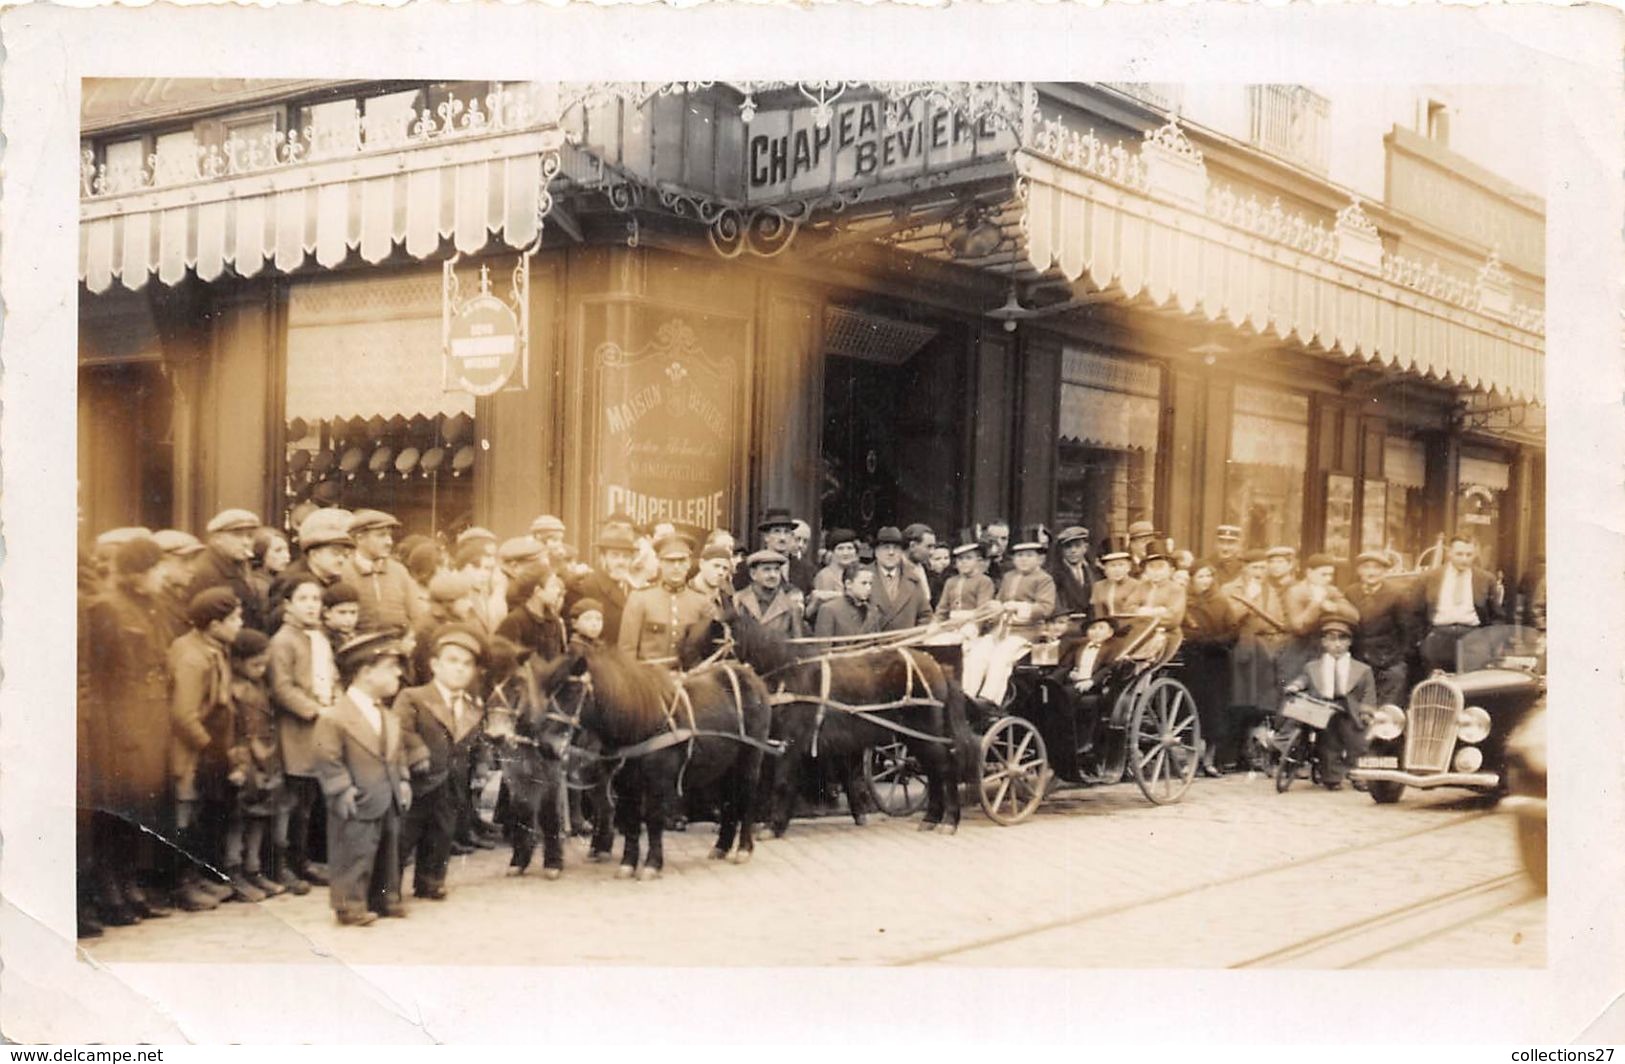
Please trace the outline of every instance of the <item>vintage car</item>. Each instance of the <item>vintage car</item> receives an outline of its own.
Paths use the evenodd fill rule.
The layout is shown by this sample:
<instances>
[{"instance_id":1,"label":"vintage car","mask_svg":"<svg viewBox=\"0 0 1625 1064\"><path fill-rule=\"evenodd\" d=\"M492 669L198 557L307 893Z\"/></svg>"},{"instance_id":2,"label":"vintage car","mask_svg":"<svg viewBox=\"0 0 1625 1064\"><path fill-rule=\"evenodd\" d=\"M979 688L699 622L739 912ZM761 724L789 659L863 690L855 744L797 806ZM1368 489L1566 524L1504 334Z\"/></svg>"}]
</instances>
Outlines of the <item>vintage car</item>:
<instances>
[{"instance_id":1,"label":"vintage car","mask_svg":"<svg viewBox=\"0 0 1625 1064\"><path fill-rule=\"evenodd\" d=\"M1436 672L1415 686L1405 709L1391 705L1375 708L1367 732L1369 748L1350 772L1350 778L1379 804L1398 802L1407 788L1459 787L1497 796L1506 792L1506 751L1509 737L1544 695L1544 648L1536 632L1515 626L1489 626L1464 638L1458 652L1458 672Z\"/></svg>"}]
</instances>

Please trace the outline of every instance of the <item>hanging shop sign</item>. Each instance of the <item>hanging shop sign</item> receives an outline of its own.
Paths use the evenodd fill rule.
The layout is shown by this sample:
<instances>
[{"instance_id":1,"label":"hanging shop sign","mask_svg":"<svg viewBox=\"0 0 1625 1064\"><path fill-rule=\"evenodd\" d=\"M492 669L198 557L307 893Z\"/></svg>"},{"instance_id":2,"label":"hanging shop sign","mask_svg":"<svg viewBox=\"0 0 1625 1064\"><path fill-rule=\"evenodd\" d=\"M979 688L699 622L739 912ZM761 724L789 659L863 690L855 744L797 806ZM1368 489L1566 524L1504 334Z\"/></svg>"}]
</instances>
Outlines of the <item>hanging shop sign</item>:
<instances>
[{"instance_id":1,"label":"hanging shop sign","mask_svg":"<svg viewBox=\"0 0 1625 1064\"><path fill-rule=\"evenodd\" d=\"M443 264L442 326L443 330L443 385L446 391L460 391L482 397L506 390L517 391L528 388L528 296L530 252L520 255L513 274L510 302L492 293L489 264L481 264L479 293L465 300L460 297L460 282L455 269L458 256Z\"/></svg>"},{"instance_id":2,"label":"hanging shop sign","mask_svg":"<svg viewBox=\"0 0 1625 1064\"><path fill-rule=\"evenodd\" d=\"M612 513L624 512L639 524L671 523L700 531L728 526L732 506L736 379L733 362L706 356L688 323L676 318L660 326L654 342L633 353L610 341L597 346L593 360L598 372L597 436L599 461L595 505L599 522Z\"/></svg>"}]
</instances>

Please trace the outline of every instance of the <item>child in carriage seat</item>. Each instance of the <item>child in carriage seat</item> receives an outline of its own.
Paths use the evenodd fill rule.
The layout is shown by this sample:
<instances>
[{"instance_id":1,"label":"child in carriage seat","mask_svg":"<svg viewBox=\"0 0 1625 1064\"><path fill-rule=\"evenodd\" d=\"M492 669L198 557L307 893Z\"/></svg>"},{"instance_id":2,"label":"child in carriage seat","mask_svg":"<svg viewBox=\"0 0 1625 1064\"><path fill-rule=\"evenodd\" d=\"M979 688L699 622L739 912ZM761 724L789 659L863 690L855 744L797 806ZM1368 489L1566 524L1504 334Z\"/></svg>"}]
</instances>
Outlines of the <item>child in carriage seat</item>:
<instances>
[{"instance_id":1,"label":"child in carriage seat","mask_svg":"<svg viewBox=\"0 0 1625 1064\"><path fill-rule=\"evenodd\" d=\"M1339 789L1349 767L1364 750L1364 717L1376 700L1375 678L1369 666L1353 658L1350 652L1353 634L1352 624L1341 616L1331 616L1321 622L1322 655L1309 661L1284 690L1289 693L1306 691L1323 700L1342 702L1346 711L1334 715L1317 742L1322 782L1329 789Z\"/></svg>"},{"instance_id":2,"label":"child in carriage seat","mask_svg":"<svg viewBox=\"0 0 1625 1064\"><path fill-rule=\"evenodd\" d=\"M1061 661L1052 675L1080 694L1098 694L1108 674L1122 651L1121 629L1111 615L1098 608L1091 613L1084 640L1063 653Z\"/></svg>"}]
</instances>

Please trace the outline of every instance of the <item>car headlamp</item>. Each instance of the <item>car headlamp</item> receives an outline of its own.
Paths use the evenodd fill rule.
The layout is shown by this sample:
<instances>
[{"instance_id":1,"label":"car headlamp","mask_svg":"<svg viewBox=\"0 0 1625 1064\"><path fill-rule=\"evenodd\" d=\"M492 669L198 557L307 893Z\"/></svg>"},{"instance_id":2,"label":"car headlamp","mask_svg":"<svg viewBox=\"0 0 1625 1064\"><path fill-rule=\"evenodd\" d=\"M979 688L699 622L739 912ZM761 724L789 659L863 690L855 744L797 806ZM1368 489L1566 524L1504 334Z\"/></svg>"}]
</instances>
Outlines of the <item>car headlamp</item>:
<instances>
[{"instance_id":1,"label":"car headlamp","mask_svg":"<svg viewBox=\"0 0 1625 1064\"><path fill-rule=\"evenodd\" d=\"M1481 750L1472 746L1464 746L1458 749L1453 760L1454 769L1458 772L1469 773L1477 771L1483 765L1483 755Z\"/></svg>"},{"instance_id":2,"label":"car headlamp","mask_svg":"<svg viewBox=\"0 0 1625 1064\"><path fill-rule=\"evenodd\" d=\"M1403 733L1406 719L1404 711L1396 705L1386 704L1378 707L1373 711L1367 734L1369 738L1385 741L1395 740Z\"/></svg>"},{"instance_id":3,"label":"car headlamp","mask_svg":"<svg viewBox=\"0 0 1625 1064\"><path fill-rule=\"evenodd\" d=\"M1483 708L1476 706L1466 706L1458 716L1458 737L1464 743L1475 744L1483 741L1491 732L1491 718Z\"/></svg>"}]
</instances>

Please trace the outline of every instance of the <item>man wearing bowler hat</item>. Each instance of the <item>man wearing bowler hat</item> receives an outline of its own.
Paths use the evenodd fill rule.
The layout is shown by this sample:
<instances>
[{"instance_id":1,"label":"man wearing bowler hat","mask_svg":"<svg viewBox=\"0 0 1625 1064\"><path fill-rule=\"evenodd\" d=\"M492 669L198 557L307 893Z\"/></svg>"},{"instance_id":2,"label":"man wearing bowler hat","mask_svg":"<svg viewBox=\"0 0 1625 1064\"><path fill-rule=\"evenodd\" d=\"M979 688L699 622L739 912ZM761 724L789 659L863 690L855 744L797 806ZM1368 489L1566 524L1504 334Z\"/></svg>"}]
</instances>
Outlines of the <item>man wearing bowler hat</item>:
<instances>
[{"instance_id":1,"label":"man wearing bowler hat","mask_svg":"<svg viewBox=\"0 0 1625 1064\"><path fill-rule=\"evenodd\" d=\"M266 608L250 577L250 563L253 556L254 535L261 526L260 518L249 510L227 509L211 518L206 527L207 547L195 559L185 598L188 602L199 593L213 587L227 587L236 595L243 608L243 624L264 632L267 627Z\"/></svg>"},{"instance_id":2,"label":"man wearing bowler hat","mask_svg":"<svg viewBox=\"0 0 1625 1064\"><path fill-rule=\"evenodd\" d=\"M343 691L330 710L317 718L314 737L315 770L327 803L330 901L340 925L366 926L381 916L402 918L407 914L400 897L400 817L413 804L401 725L386 703L400 690L403 647L391 632L358 635L338 649L336 656Z\"/></svg>"},{"instance_id":3,"label":"man wearing bowler hat","mask_svg":"<svg viewBox=\"0 0 1625 1064\"><path fill-rule=\"evenodd\" d=\"M1090 536L1088 529L1080 526L1071 526L1062 530L1056 537L1056 545L1060 553L1052 561L1051 574L1056 583L1058 612L1069 614L1086 614L1090 609L1095 578L1092 564L1088 556Z\"/></svg>"},{"instance_id":4,"label":"man wearing bowler hat","mask_svg":"<svg viewBox=\"0 0 1625 1064\"><path fill-rule=\"evenodd\" d=\"M357 590L360 609L357 631L364 632L391 628L407 632L418 626L426 614L406 566L393 556L394 537L401 524L395 517L382 511L365 509L354 512L348 531L356 547L340 567L341 579Z\"/></svg>"},{"instance_id":5,"label":"man wearing bowler hat","mask_svg":"<svg viewBox=\"0 0 1625 1064\"><path fill-rule=\"evenodd\" d=\"M1374 675L1377 704L1406 704L1407 652L1420 636L1420 617L1411 595L1387 579L1391 566L1390 556L1384 550L1368 550L1356 558L1357 581L1344 589L1344 597L1358 611L1359 621L1354 627L1354 655L1371 668Z\"/></svg>"},{"instance_id":6,"label":"man wearing bowler hat","mask_svg":"<svg viewBox=\"0 0 1625 1064\"><path fill-rule=\"evenodd\" d=\"M668 534L654 546L660 568L657 583L633 592L628 596L618 635L618 644L621 650L642 660L675 665L682 637L695 625L709 622L713 618L708 598L686 585L694 548L687 538L677 534Z\"/></svg>"},{"instance_id":7,"label":"man wearing bowler hat","mask_svg":"<svg viewBox=\"0 0 1625 1064\"><path fill-rule=\"evenodd\" d=\"M751 584L733 596L733 604L741 623L750 622L786 638L800 638L804 635L803 614L803 597L799 589L783 585L783 567L788 559L772 550L760 550L749 556L747 562Z\"/></svg>"},{"instance_id":8,"label":"man wearing bowler hat","mask_svg":"<svg viewBox=\"0 0 1625 1064\"><path fill-rule=\"evenodd\" d=\"M926 624L930 620L931 608L925 587L904 566L904 537L899 529L888 526L880 529L876 537L875 554L875 577L871 603L878 615L880 631L897 631Z\"/></svg>"},{"instance_id":9,"label":"man wearing bowler hat","mask_svg":"<svg viewBox=\"0 0 1625 1064\"><path fill-rule=\"evenodd\" d=\"M1238 578L1241 574L1245 564L1241 557L1243 547L1242 540L1242 530L1239 525L1223 524L1216 529L1216 542L1214 565L1216 582L1221 586Z\"/></svg>"},{"instance_id":10,"label":"man wearing bowler hat","mask_svg":"<svg viewBox=\"0 0 1625 1064\"><path fill-rule=\"evenodd\" d=\"M806 594L812 590L814 577L814 567L809 560L794 557L796 519L787 508L774 507L767 509L758 525L762 548L773 551L786 557L786 583ZM735 580L736 589L742 589L749 581L748 567L742 567Z\"/></svg>"},{"instance_id":11,"label":"man wearing bowler hat","mask_svg":"<svg viewBox=\"0 0 1625 1064\"><path fill-rule=\"evenodd\" d=\"M603 620L602 640L613 646L618 640L623 614L631 590L630 567L637 548L636 540L631 530L619 524L607 524L594 544L598 554L598 565L571 583L568 589L565 607L567 613L581 600L590 598L600 603Z\"/></svg>"}]
</instances>

